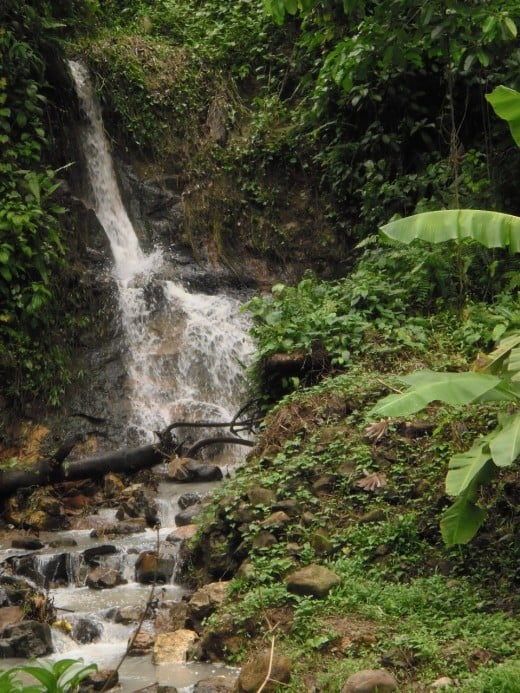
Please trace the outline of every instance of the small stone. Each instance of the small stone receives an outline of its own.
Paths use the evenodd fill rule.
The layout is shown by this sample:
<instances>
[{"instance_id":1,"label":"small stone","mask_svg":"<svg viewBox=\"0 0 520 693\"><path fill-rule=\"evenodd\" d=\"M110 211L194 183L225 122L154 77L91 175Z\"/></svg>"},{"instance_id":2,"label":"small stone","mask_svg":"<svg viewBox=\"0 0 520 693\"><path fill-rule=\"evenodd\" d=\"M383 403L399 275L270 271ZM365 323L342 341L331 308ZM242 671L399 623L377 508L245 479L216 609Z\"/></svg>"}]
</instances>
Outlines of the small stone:
<instances>
[{"instance_id":1,"label":"small stone","mask_svg":"<svg viewBox=\"0 0 520 693\"><path fill-rule=\"evenodd\" d=\"M275 536L266 530L262 530L253 538L252 543L252 547L255 549L269 548L277 543L277 540Z\"/></svg>"},{"instance_id":2,"label":"small stone","mask_svg":"<svg viewBox=\"0 0 520 693\"><path fill-rule=\"evenodd\" d=\"M196 683L192 693L232 693L235 689L236 680L227 676L212 676Z\"/></svg>"},{"instance_id":3,"label":"small stone","mask_svg":"<svg viewBox=\"0 0 520 693\"><path fill-rule=\"evenodd\" d=\"M329 537L321 532L316 532L311 535L310 539L310 543L316 554L324 556L332 554L334 551L334 547Z\"/></svg>"},{"instance_id":4,"label":"small stone","mask_svg":"<svg viewBox=\"0 0 520 693\"><path fill-rule=\"evenodd\" d=\"M247 494L249 502L254 506L260 505L270 507L276 498L275 493L272 489L264 488L260 486L251 486L248 491Z\"/></svg>"},{"instance_id":5,"label":"small stone","mask_svg":"<svg viewBox=\"0 0 520 693\"><path fill-rule=\"evenodd\" d=\"M358 519L358 523L367 523L376 522L380 521L385 520L385 512L381 509L376 508L362 515Z\"/></svg>"},{"instance_id":6,"label":"small stone","mask_svg":"<svg viewBox=\"0 0 520 693\"><path fill-rule=\"evenodd\" d=\"M397 683L395 679L390 673L382 669L380 670L362 670L349 677L342 688L341 693L389 693L397 689Z\"/></svg>"},{"instance_id":7,"label":"small stone","mask_svg":"<svg viewBox=\"0 0 520 693\"><path fill-rule=\"evenodd\" d=\"M445 676L439 678L433 682L429 685L428 690L437 690L445 688L449 688L455 686L454 680L449 677Z\"/></svg>"},{"instance_id":8,"label":"small stone","mask_svg":"<svg viewBox=\"0 0 520 693\"><path fill-rule=\"evenodd\" d=\"M313 596L317 598L325 598L332 588L340 584L341 580L337 574L325 567L316 564L312 564L290 574L286 579L288 590L296 594Z\"/></svg>"},{"instance_id":9,"label":"small stone","mask_svg":"<svg viewBox=\"0 0 520 693\"><path fill-rule=\"evenodd\" d=\"M281 511L276 511L270 515L260 523L263 527L270 528L282 527L285 526L291 522L290 518L285 512Z\"/></svg>"}]
</instances>

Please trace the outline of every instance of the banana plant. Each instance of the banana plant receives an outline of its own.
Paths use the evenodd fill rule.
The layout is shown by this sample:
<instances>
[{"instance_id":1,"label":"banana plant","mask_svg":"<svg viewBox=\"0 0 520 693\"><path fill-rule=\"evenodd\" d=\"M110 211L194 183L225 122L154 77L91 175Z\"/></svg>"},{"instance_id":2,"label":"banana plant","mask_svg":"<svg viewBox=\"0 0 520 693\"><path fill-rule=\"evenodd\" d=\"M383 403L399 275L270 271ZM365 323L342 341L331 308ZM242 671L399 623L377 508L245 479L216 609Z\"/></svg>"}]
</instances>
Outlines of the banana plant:
<instances>
[{"instance_id":1,"label":"banana plant","mask_svg":"<svg viewBox=\"0 0 520 693\"><path fill-rule=\"evenodd\" d=\"M441 531L447 546L467 543L473 538L485 519L486 511L475 503L481 485L489 482L501 468L510 466L516 462L520 454L520 333L514 333L505 336L490 355L479 355L471 371L459 373L439 373L424 370L402 377L402 381L409 387L402 393L389 395L378 403L370 412L382 416L407 416L424 408L433 402L440 401L455 406L492 401L502 401L509 404L514 413L500 417L496 428L490 433L477 439L469 451L452 456L446 478L446 493L457 499L441 518ZM508 248L511 253L520 253L520 217L486 210L455 209L423 213L390 222L380 229L382 236L408 244L417 239L435 243L472 239L489 248ZM520 93L500 85L486 97L498 115L508 123L515 141L520 148Z\"/></svg>"}]
</instances>

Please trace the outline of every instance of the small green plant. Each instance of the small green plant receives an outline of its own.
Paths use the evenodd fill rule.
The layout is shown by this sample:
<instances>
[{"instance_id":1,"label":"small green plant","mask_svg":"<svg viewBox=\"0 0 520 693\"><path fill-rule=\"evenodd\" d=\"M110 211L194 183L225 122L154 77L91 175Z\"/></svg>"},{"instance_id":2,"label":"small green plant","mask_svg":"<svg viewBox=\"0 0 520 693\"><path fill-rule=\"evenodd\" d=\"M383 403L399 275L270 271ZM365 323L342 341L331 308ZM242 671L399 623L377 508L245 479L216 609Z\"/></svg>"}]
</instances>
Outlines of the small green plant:
<instances>
[{"instance_id":1,"label":"small green plant","mask_svg":"<svg viewBox=\"0 0 520 693\"><path fill-rule=\"evenodd\" d=\"M93 664L85 665L81 660L66 659L55 662L43 660L37 660L32 664L14 667L0 673L0 693L75 693L78 689L79 684L91 673L97 670L97 665ZM20 674L25 678L30 675L40 683L29 685L24 684L20 679Z\"/></svg>"}]
</instances>

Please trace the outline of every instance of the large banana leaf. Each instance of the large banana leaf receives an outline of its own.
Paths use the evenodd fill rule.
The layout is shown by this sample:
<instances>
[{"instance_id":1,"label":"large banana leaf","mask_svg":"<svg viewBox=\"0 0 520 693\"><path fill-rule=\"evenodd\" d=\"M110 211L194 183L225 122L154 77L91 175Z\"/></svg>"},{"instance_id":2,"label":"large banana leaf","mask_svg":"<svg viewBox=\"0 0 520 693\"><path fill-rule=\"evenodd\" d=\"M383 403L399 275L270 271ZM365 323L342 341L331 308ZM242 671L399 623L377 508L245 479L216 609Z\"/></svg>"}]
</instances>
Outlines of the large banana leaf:
<instances>
[{"instance_id":1,"label":"large banana leaf","mask_svg":"<svg viewBox=\"0 0 520 693\"><path fill-rule=\"evenodd\" d=\"M505 362L508 362L507 370L520 370L520 351L517 356L514 349L520 345L520 333L515 333L503 339L502 339L492 352L483 356L483 365L475 364L472 370L493 374L503 372ZM514 360L515 356L518 359L516 365ZM513 363L511 360L513 357Z\"/></svg>"},{"instance_id":2,"label":"large banana leaf","mask_svg":"<svg viewBox=\"0 0 520 693\"><path fill-rule=\"evenodd\" d=\"M501 467L509 466L513 464L520 454L520 413L509 416L501 421L501 429L493 433L489 446L492 458L495 464Z\"/></svg>"},{"instance_id":3,"label":"large banana leaf","mask_svg":"<svg viewBox=\"0 0 520 693\"><path fill-rule=\"evenodd\" d=\"M472 239L489 248L500 247L509 249L511 253L520 252L520 217L487 210L456 209L427 212L407 217L390 222L380 228L381 233L389 238L408 244L417 239L435 243L444 242L450 240L460 241L464 239Z\"/></svg>"},{"instance_id":4,"label":"large banana leaf","mask_svg":"<svg viewBox=\"0 0 520 693\"><path fill-rule=\"evenodd\" d=\"M464 495L458 498L443 514L440 523L442 536L445 543L448 547L460 544L466 544L472 539L486 518L486 511L474 504L474 503Z\"/></svg>"},{"instance_id":5,"label":"large banana leaf","mask_svg":"<svg viewBox=\"0 0 520 693\"><path fill-rule=\"evenodd\" d=\"M489 458L476 474L471 484L465 488L454 503L444 512L440 523L441 531L444 541L448 547L458 544L466 544L472 539L486 518L486 511L475 504L475 500L479 486L490 481L496 473L497 468Z\"/></svg>"},{"instance_id":6,"label":"large banana leaf","mask_svg":"<svg viewBox=\"0 0 520 693\"><path fill-rule=\"evenodd\" d=\"M520 147L520 93L514 90L504 86L497 86L491 94L486 94L486 98L491 105L498 116L508 122L512 136L518 146Z\"/></svg>"},{"instance_id":7,"label":"large banana leaf","mask_svg":"<svg viewBox=\"0 0 520 693\"><path fill-rule=\"evenodd\" d=\"M452 373L440 373L432 371L424 370L402 377L401 381L412 386L403 393L389 395L378 402L371 412L380 416L407 416L424 408L433 401L441 401L455 406L459 406L473 402L492 390L500 384L500 378L492 375L472 372Z\"/></svg>"},{"instance_id":8,"label":"large banana leaf","mask_svg":"<svg viewBox=\"0 0 520 693\"><path fill-rule=\"evenodd\" d=\"M482 438L469 450L462 453L456 454L450 459L448 471L445 482L446 493L451 496L457 496L463 492L474 483L487 463L491 458L488 441Z\"/></svg>"}]
</instances>

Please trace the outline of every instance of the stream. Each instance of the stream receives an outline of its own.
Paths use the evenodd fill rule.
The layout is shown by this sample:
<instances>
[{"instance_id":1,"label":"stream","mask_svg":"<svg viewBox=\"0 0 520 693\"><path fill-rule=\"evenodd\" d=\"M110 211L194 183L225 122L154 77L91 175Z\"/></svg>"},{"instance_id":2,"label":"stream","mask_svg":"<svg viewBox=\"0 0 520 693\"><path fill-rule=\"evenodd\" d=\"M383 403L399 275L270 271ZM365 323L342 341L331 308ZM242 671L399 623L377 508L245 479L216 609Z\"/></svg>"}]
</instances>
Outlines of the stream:
<instances>
[{"instance_id":1,"label":"stream","mask_svg":"<svg viewBox=\"0 0 520 693\"><path fill-rule=\"evenodd\" d=\"M128 399L128 423L127 440L135 444L153 442L155 430L161 430L173 421L230 421L247 397L242 365L246 363L253 348L247 334L248 321L240 311L241 298L225 293L206 294L191 292L188 287L167 278L167 254L160 246L147 253L143 252L122 201L114 171L109 143L104 132L101 110L86 68L79 62L70 61L69 66L76 88L82 116L81 143L86 159L90 193L86 205L93 209L109 240L113 257L112 284L116 287L121 327L125 344L124 358L127 384L124 394ZM135 564L140 552L156 550L158 541L175 565L179 545L165 540L174 528L179 496L186 493L207 494L216 483L181 484L160 482L156 500L161 528L109 539L90 537L93 526L56 533L39 533L45 547L35 552L13 549L7 536L0 539L0 572L7 561L15 574L24 574L40 586L50 585L48 593L58 611L57 619L87 619L99 632L91 643L82 644L58 628L52 628L54 653L50 659L81 658L87 663L96 662L100 669L116 667L126 650L128 640L137 623L117 623L114 614L119 607L144 607L150 595L150 586L135 582ZM126 658L119 673L121 690L129 693L154 683L171 685L182 691L190 691L196 682L226 668L200 663L154 665L150 655ZM103 561L111 561L126 582L111 589L93 589L86 585L87 566L84 551L107 544L113 545L114 553ZM170 580L156 588L157 605L179 602L186 592L175 581L175 567ZM211 461L228 473L240 460L244 448L225 445ZM100 511L91 522L114 522L114 508ZM21 661L4 659L0 663L2 669ZM144 620L143 631L151 628L150 622ZM58 538L58 546L49 547Z\"/></svg>"}]
</instances>

